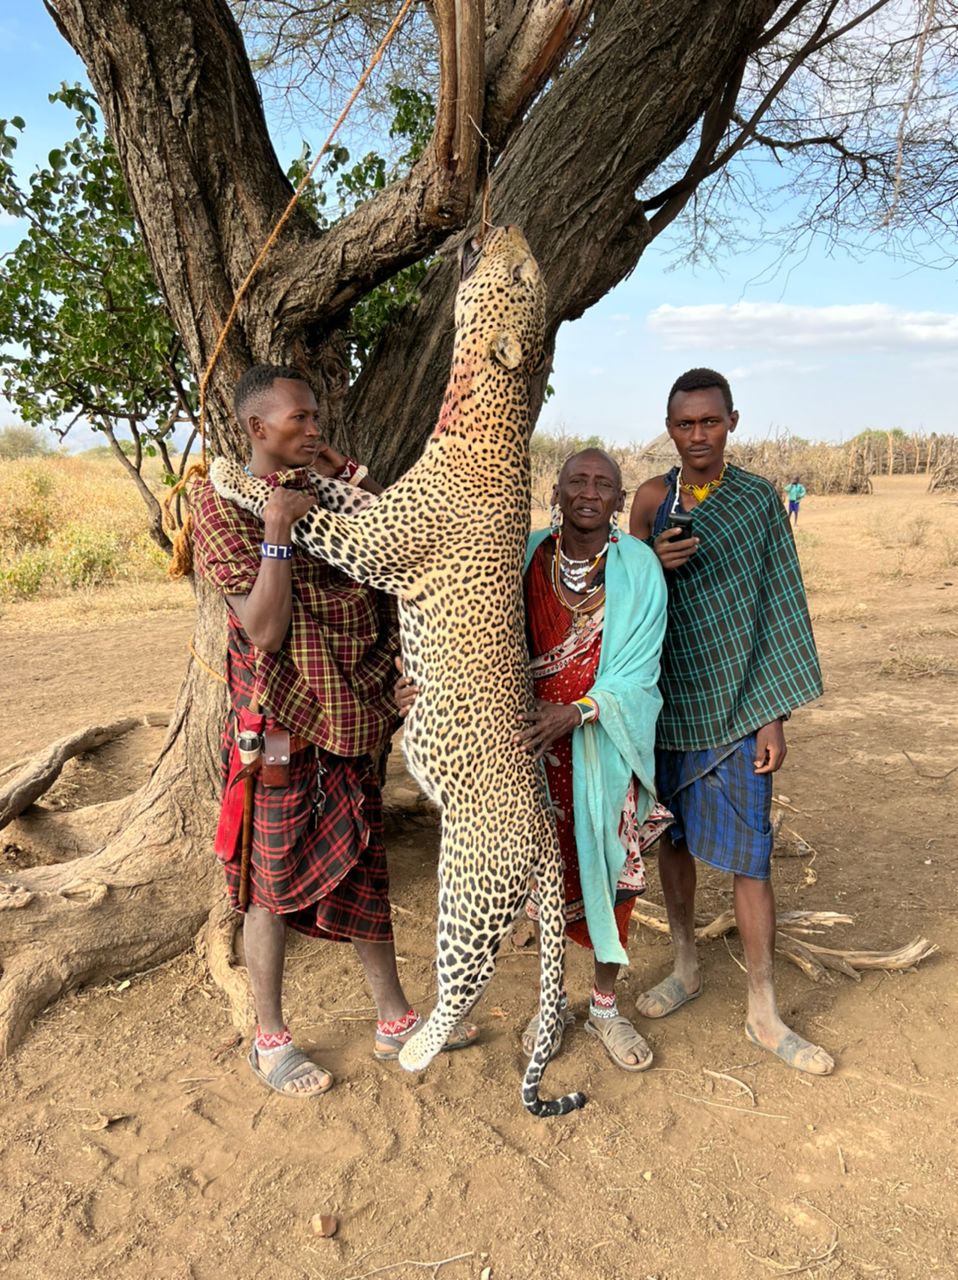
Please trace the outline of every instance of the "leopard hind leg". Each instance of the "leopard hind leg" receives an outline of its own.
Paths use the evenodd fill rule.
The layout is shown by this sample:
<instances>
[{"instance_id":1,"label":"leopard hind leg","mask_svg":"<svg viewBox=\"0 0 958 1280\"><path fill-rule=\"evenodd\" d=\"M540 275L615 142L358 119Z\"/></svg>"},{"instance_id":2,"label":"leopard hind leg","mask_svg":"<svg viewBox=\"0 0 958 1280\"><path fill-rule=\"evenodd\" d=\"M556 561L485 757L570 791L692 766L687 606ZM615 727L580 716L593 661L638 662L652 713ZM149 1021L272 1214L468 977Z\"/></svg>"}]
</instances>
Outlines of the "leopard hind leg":
<instances>
[{"instance_id":1,"label":"leopard hind leg","mask_svg":"<svg viewBox=\"0 0 958 1280\"><path fill-rule=\"evenodd\" d=\"M493 975L498 949L512 919L486 923L482 930L477 930L466 922L456 919L448 909L448 896L441 892L437 933L436 971L438 991L437 1004L424 1026L403 1046L399 1056L400 1065L406 1070L416 1072L424 1070L443 1047L456 1024L471 1011Z\"/></svg>"},{"instance_id":2,"label":"leopard hind leg","mask_svg":"<svg viewBox=\"0 0 958 1280\"><path fill-rule=\"evenodd\" d=\"M538 860L536 875L540 898L540 988L539 1027L535 1045L522 1082L522 1102L532 1115L542 1117L565 1115L586 1105L586 1096L579 1091L551 1100L539 1098L539 1089L544 1071L558 1043L561 1029L565 928L560 857L554 829L549 831Z\"/></svg>"}]
</instances>

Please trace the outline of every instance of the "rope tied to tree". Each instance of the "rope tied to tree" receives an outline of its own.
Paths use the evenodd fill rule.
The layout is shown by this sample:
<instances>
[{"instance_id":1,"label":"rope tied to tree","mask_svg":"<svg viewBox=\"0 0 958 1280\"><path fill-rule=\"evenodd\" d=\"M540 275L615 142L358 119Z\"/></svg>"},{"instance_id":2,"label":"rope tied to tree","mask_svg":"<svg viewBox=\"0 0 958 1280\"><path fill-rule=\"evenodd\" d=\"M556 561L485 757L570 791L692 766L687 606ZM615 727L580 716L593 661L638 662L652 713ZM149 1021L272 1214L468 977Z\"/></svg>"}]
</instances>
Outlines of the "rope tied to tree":
<instances>
[{"instance_id":1,"label":"rope tied to tree","mask_svg":"<svg viewBox=\"0 0 958 1280\"><path fill-rule=\"evenodd\" d=\"M191 535L192 517L188 510L184 520L179 520L180 497L185 495L188 508L190 482L205 479L208 473L206 447L206 408L207 388L239 310L253 280L277 241L285 225L310 182L317 167L330 148L334 139L389 45L395 37L414 0L404 0L399 11L362 73L328 136L261 248L235 294L233 302L199 382L198 432L201 444L201 461L192 463L176 485L172 487L163 504L164 526L172 538L173 547L167 573L176 580L192 572L193 564Z\"/></svg>"}]
</instances>

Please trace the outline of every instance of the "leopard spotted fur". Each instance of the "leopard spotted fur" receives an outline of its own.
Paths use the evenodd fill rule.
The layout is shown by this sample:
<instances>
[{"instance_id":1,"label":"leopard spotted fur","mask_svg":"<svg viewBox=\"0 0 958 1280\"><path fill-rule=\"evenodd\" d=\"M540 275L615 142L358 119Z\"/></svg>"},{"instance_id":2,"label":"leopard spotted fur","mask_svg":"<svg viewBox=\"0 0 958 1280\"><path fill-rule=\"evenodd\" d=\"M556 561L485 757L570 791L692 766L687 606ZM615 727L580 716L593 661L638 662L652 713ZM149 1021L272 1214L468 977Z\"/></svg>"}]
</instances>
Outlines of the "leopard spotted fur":
<instances>
[{"instance_id":1,"label":"leopard spotted fur","mask_svg":"<svg viewBox=\"0 0 958 1280\"><path fill-rule=\"evenodd\" d=\"M470 1010L493 974L498 948L520 910L533 875L541 895L541 955L539 1033L521 1085L524 1105L535 1115L561 1115L585 1104L580 1092L550 1102L539 1098L539 1082L560 1034L564 935L560 854L542 770L514 741L518 711L531 707L521 581L530 510L529 377L543 362L544 289L537 264L517 227L494 228L481 247L468 245L455 309L456 333L451 375L436 428L421 459L366 510L350 517L313 509L293 526L295 545L398 598L404 669L421 691L405 725L404 750L411 773L442 811L437 938L438 1004L425 1025L401 1050L400 1065L415 1072L428 1066L458 1020ZM270 490L225 458L211 464L210 478L220 494L260 516Z\"/></svg>"}]
</instances>

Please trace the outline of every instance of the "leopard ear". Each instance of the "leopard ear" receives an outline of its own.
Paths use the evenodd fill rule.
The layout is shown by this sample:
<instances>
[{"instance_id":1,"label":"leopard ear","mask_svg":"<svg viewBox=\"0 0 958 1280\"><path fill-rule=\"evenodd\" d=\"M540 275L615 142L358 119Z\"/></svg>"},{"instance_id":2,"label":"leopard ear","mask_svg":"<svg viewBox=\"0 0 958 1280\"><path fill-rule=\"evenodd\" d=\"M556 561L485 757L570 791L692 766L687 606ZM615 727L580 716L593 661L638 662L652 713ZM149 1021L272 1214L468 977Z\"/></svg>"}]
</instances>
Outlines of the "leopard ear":
<instances>
[{"instance_id":1,"label":"leopard ear","mask_svg":"<svg viewBox=\"0 0 958 1280\"><path fill-rule=\"evenodd\" d=\"M511 370L516 368L522 363L522 350L520 342L514 332L507 330L501 332L496 336L491 345L491 357L504 367Z\"/></svg>"}]
</instances>

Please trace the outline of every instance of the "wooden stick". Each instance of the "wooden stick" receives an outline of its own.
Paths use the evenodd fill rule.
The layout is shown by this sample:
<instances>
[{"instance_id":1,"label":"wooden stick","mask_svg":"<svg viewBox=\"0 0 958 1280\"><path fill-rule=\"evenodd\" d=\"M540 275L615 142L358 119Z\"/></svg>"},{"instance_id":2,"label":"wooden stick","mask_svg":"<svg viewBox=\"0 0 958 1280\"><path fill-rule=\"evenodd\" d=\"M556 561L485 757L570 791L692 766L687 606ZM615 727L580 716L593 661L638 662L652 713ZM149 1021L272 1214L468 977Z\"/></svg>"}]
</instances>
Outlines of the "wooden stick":
<instances>
[{"instance_id":1,"label":"wooden stick","mask_svg":"<svg viewBox=\"0 0 958 1280\"><path fill-rule=\"evenodd\" d=\"M250 870L255 799L255 774L250 773L244 780L244 798L240 872L238 895L239 910L244 911L248 908L250 896ZM259 711L259 696L254 692L249 705L250 712L256 715Z\"/></svg>"}]
</instances>

